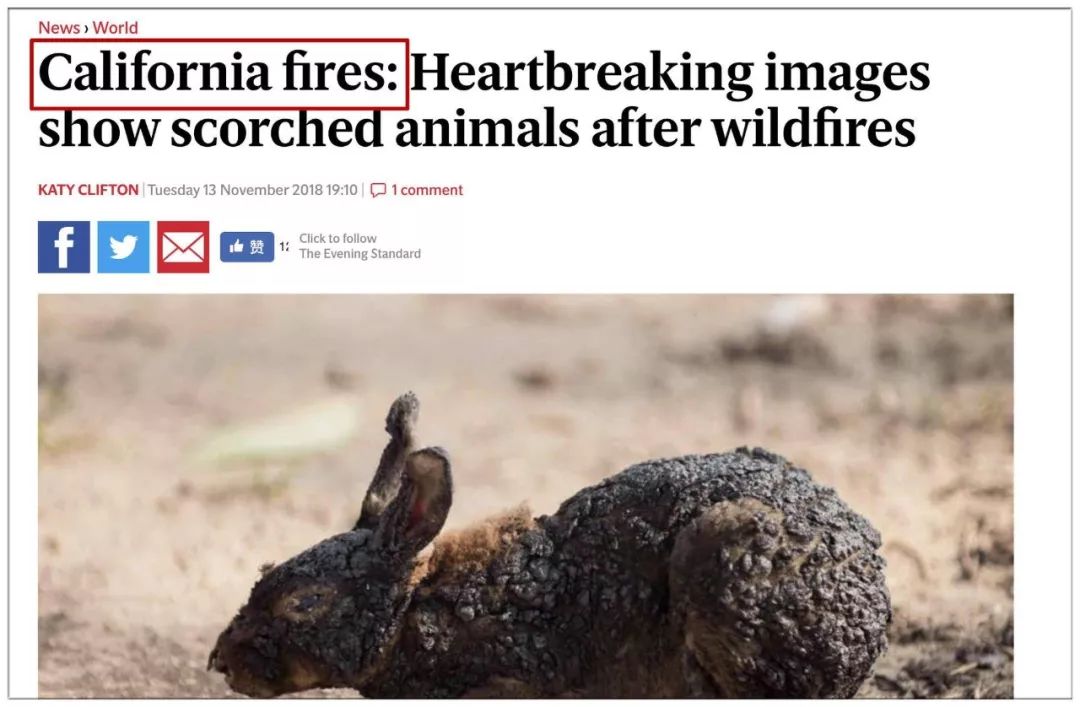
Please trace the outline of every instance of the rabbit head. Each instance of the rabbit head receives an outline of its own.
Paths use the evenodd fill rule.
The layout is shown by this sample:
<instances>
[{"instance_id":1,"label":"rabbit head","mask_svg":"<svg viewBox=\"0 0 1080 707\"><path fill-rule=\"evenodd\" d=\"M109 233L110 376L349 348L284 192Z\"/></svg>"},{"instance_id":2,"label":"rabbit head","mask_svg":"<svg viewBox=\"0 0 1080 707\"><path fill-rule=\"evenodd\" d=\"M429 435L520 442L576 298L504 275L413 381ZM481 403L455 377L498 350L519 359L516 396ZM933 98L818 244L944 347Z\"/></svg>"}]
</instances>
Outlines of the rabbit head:
<instances>
[{"instance_id":1,"label":"rabbit head","mask_svg":"<svg viewBox=\"0 0 1080 707\"><path fill-rule=\"evenodd\" d=\"M410 578L418 554L440 531L450 507L452 495L450 464L446 452L437 447L413 451L413 430L418 410L417 400L410 392L394 402L386 421L390 439L364 501L362 513L353 529L325 540L281 564L263 572L246 603L218 639L207 666L224 674L231 689L251 696L266 697L318 687L348 686L359 689L379 668L396 639L411 598Z\"/></svg>"}]
</instances>

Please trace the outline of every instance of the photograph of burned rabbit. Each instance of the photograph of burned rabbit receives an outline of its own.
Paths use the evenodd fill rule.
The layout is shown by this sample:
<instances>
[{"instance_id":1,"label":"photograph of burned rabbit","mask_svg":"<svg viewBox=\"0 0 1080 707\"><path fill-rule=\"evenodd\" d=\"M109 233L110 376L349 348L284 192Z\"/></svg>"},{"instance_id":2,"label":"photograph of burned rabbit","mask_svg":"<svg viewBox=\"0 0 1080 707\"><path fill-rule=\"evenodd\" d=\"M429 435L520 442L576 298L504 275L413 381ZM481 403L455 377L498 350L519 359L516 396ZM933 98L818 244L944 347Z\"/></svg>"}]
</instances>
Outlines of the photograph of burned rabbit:
<instances>
[{"instance_id":1,"label":"photograph of burned rabbit","mask_svg":"<svg viewBox=\"0 0 1080 707\"><path fill-rule=\"evenodd\" d=\"M1013 301L1010 295L333 295L44 295L39 298L39 693L44 697L484 697L999 698L1013 695Z\"/></svg>"}]
</instances>

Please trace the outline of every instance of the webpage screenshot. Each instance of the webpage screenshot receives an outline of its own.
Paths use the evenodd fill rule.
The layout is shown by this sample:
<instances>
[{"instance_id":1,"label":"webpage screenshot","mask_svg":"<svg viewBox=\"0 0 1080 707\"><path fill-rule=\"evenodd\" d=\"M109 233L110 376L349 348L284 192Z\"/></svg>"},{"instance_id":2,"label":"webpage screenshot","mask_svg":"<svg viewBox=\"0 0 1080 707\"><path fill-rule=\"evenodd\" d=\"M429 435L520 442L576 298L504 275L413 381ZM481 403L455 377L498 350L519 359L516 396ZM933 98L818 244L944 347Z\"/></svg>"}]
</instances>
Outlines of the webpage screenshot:
<instances>
[{"instance_id":1,"label":"webpage screenshot","mask_svg":"<svg viewBox=\"0 0 1080 707\"><path fill-rule=\"evenodd\" d=\"M6 7L7 432L7 697L14 698L362 697L367 698L1069 698L1073 695L1072 350L1072 11L1070 7L625 5L299 6L271 3L145 5L68 2Z\"/></svg>"}]
</instances>

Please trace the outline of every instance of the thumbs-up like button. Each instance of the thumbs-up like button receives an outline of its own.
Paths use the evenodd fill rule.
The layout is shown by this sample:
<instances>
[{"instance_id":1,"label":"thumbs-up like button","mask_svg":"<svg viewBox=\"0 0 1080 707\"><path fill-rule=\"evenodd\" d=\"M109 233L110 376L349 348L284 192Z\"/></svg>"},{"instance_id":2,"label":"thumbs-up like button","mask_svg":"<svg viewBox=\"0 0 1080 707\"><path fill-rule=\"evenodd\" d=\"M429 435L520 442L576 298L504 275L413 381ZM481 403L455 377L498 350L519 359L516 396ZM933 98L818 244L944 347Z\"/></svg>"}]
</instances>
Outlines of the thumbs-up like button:
<instances>
[{"instance_id":1,"label":"thumbs-up like button","mask_svg":"<svg viewBox=\"0 0 1080 707\"><path fill-rule=\"evenodd\" d=\"M245 263L274 262L275 246L274 234L270 232L225 231L220 234L220 257L223 262Z\"/></svg>"}]
</instances>

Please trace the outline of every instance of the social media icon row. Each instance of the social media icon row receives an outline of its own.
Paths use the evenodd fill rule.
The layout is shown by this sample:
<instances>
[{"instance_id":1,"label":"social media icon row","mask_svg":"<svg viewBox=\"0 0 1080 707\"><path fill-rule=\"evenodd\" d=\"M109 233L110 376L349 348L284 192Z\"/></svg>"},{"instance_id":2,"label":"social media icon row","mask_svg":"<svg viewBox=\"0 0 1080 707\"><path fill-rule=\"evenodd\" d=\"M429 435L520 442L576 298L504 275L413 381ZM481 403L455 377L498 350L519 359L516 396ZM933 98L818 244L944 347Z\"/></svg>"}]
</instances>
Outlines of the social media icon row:
<instances>
[{"instance_id":1,"label":"social media icon row","mask_svg":"<svg viewBox=\"0 0 1080 707\"><path fill-rule=\"evenodd\" d=\"M97 273L149 273L151 261L150 221L100 221L97 225ZM43 221L38 223L38 273L91 273L91 246L90 221ZM158 221L156 234L157 248L156 272L161 273L208 273L210 260L209 223L205 221ZM223 232L221 236L220 256L223 262L272 262L274 258L274 234L269 232Z\"/></svg>"}]
</instances>

